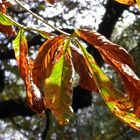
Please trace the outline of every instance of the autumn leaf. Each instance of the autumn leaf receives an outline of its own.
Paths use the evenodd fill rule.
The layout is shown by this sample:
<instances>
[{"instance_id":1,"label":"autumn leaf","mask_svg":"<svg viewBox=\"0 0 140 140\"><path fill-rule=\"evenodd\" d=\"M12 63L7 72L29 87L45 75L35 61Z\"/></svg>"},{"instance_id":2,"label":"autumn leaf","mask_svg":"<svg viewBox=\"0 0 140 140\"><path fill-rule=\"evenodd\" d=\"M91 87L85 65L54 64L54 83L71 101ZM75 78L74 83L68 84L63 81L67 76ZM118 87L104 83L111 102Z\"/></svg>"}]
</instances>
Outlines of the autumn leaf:
<instances>
[{"instance_id":1,"label":"autumn leaf","mask_svg":"<svg viewBox=\"0 0 140 140\"><path fill-rule=\"evenodd\" d=\"M59 36L55 37L52 39L48 40L40 47L38 55L35 60L34 62L29 58L28 53L28 48L26 39L23 35L22 31L20 31L17 36L13 43L13 45L18 63L20 74L25 83L26 87L26 91L28 103L30 107L34 110L39 113L42 113L46 108L50 108L54 114L59 123L62 124L68 123L69 120L73 113L71 106L72 98L72 80L71 82L72 74L72 63L70 59L70 51L64 51L65 45L64 45L66 37L67 36ZM42 95L40 91L42 91L44 97L42 97Z\"/></svg>"},{"instance_id":2,"label":"autumn leaf","mask_svg":"<svg viewBox=\"0 0 140 140\"><path fill-rule=\"evenodd\" d=\"M53 67L51 75L47 78L45 79L44 86L44 103L46 107L51 109L59 123L60 124L65 124L69 122L69 120L73 114L73 111L71 106L72 102L72 63L70 57L70 52L69 48L66 47L68 46L67 41L65 45L64 43L63 46L58 46L59 50L58 54L57 52L56 60Z\"/></svg>"},{"instance_id":3,"label":"autumn leaf","mask_svg":"<svg viewBox=\"0 0 140 140\"><path fill-rule=\"evenodd\" d=\"M81 88L85 89L92 92L95 91L97 91L97 88L94 82L94 81L91 76L88 68L86 64L86 62L82 54L81 50L75 47L71 47L72 57L72 59L75 71L79 74L80 78L79 85L80 83Z\"/></svg>"},{"instance_id":4,"label":"autumn leaf","mask_svg":"<svg viewBox=\"0 0 140 140\"><path fill-rule=\"evenodd\" d=\"M107 39L102 35L94 31L82 30L78 29L80 30L76 30L76 33L78 36L91 44L101 52L101 56L102 55L105 60L106 58L107 57L113 59L112 60L112 62L116 60L116 59L121 63L123 63L129 65L133 70L134 68L134 62L132 56L129 54L128 53L124 48L118 45L113 43ZM103 52L107 54L106 55L103 55ZM105 58L104 56L106 56Z\"/></svg>"},{"instance_id":5,"label":"autumn leaf","mask_svg":"<svg viewBox=\"0 0 140 140\"><path fill-rule=\"evenodd\" d=\"M33 73L33 79L36 85L41 89L43 85L44 80L48 77L49 77L52 71L52 68L54 61L56 53L58 50L58 46L61 46L62 45L64 40L65 40L65 36L57 36L52 39L46 41L40 48L38 52L38 54L34 62L32 73Z\"/></svg>"},{"instance_id":6,"label":"autumn leaf","mask_svg":"<svg viewBox=\"0 0 140 140\"><path fill-rule=\"evenodd\" d=\"M121 120L126 123L130 126L138 130L140 130L140 118L139 120L135 114L134 114L133 110L133 106L129 100L129 98L125 96L125 94L115 89L110 80L102 71L98 66L93 58L79 42L78 40L77 43L81 49L83 53L83 55L85 59L90 72L95 83L98 88L98 89L110 110Z\"/></svg>"},{"instance_id":7,"label":"autumn leaf","mask_svg":"<svg viewBox=\"0 0 140 140\"><path fill-rule=\"evenodd\" d=\"M26 58L28 53L28 48L26 39L23 34L23 32L21 29L18 33L18 34L13 42L13 47L15 54L16 59L17 59L19 71L20 75L23 80L25 80L26 76L25 78L25 75L28 75L27 66Z\"/></svg>"},{"instance_id":8,"label":"autumn leaf","mask_svg":"<svg viewBox=\"0 0 140 140\"><path fill-rule=\"evenodd\" d=\"M17 58L19 72L22 79L24 80L26 88L27 100L30 107L35 111L39 113L42 113L44 110L44 106L42 96L39 90L35 84L34 83L32 79L32 73L33 61L29 58L28 53L28 47L26 39L24 35L22 34L24 33L22 29L21 29L18 34L14 41L13 42L13 46L15 54L16 60Z\"/></svg>"}]
</instances>

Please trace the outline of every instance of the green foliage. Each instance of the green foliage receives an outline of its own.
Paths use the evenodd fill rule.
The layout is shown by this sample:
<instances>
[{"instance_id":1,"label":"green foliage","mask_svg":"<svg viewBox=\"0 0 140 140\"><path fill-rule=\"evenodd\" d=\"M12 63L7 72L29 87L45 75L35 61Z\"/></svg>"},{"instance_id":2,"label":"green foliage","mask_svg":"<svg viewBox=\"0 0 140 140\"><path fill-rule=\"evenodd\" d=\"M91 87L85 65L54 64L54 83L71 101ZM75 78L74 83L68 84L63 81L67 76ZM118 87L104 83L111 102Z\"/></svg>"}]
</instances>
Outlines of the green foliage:
<instances>
[{"instance_id":1,"label":"green foliage","mask_svg":"<svg viewBox=\"0 0 140 140\"><path fill-rule=\"evenodd\" d=\"M10 20L5 17L1 12L0 15L0 24L7 26L10 26L15 24Z\"/></svg>"}]
</instances>

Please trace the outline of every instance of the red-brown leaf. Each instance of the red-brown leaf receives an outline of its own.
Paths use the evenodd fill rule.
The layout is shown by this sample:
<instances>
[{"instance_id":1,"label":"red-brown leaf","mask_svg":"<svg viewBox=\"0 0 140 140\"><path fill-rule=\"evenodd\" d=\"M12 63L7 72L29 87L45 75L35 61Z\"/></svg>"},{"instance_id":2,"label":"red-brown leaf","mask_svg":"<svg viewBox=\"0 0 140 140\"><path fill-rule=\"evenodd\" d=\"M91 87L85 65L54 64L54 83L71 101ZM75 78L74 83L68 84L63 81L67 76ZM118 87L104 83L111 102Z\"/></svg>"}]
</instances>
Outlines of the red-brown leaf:
<instances>
[{"instance_id":1,"label":"red-brown leaf","mask_svg":"<svg viewBox=\"0 0 140 140\"><path fill-rule=\"evenodd\" d=\"M134 69L134 65L132 57L120 46L113 43L108 40L103 36L96 32L85 31L81 30L77 30L76 32L80 37L88 42L98 49L106 62L113 66L121 75L123 80L126 93L128 94L133 104L135 112L138 117L140 117L140 101L139 103L140 97L140 80L136 75L133 70Z\"/></svg>"},{"instance_id":2,"label":"red-brown leaf","mask_svg":"<svg viewBox=\"0 0 140 140\"><path fill-rule=\"evenodd\" d=\"M81 88L85 89L92 92L93 91L97 91L97 88L94 82L94 81L91 76L87 65L83 56L79 49L77 49L73 47L71 47L72 56L72 60L74 65L75 71L79 74L80 78L79 85L80 83Z\"/></svg>"},{"instance_id":3,"label":"red-brown leaf","mask_svg":"<svg viewBox=\"0 0 140 140\"><path fill-rule=\"evenodd\" d=\"M134 68L134 62L132 57L128 53L125 49L118 45L113 43L97 32L93 31L94 32L91 32L87 30L77 30L76 32L81 38L85 40L91 44L100 51L102 51L101 53L102 56L104 57L104 55L102 53L106 53L105 55L106 57L106 55L110 58L115 61L116 60L120 62L121 63L128 64L133 70ZM105 59L107 57L104 58Z\"/></svg>"}]
</instances>

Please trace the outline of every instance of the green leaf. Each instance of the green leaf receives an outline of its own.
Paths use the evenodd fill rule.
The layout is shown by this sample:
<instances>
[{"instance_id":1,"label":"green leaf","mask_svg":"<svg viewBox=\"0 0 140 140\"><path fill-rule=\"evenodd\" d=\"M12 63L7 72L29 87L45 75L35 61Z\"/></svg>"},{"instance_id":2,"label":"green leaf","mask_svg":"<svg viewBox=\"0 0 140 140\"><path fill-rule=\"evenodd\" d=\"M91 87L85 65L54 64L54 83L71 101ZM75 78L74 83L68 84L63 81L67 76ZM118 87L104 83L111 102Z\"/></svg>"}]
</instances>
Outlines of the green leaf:
<instances>
[{"instance_id":1,"label":"green leaf","mask_svg":"<svg viewBox=\"0 0 140 140\"><path fill-rule=\"evenodd\" d=\"M1 13L0 14L0 23L3 25L9 26L14 25L14 23L8 19Z\"/></svg>"},{"instance_id":2,"label":"green leaf","mask_svg":"<svg viewBox=\"0 0 140 140\"><path fill-rule=\"evenodd\" d=\"M121 120L129 125L134 128L138 130L140 130L140 119L136 117L136 116L133 111L133 106L130 101L128 97L125 97L125 94L115 89L111 81L103 72L98 66L93 58L79 42L77 42L78 45L81 49L83 53L83 55L89 68L90 72L101 95L109 108L113 113L115 115Z\"/></svg>"},{"instance_id":3,"label":"green leaf","mask_svg":"<svg viewBox=\"0 0 140 140\"><path fill-rule=\"evenodd\" d=\"M73 114L73 111L71 107L72 101L72 66L70 58L70 54L69 49L64 49L68 46L66 45L62 47L60 51L57 55L57 60L54 65L52 72L49 78L45 79L44 86L44 103L46 107L50 108L53 112L55 116L59 123L60 124L65 124L69 122L69 120Z\"/></svg>"}]
</instances>

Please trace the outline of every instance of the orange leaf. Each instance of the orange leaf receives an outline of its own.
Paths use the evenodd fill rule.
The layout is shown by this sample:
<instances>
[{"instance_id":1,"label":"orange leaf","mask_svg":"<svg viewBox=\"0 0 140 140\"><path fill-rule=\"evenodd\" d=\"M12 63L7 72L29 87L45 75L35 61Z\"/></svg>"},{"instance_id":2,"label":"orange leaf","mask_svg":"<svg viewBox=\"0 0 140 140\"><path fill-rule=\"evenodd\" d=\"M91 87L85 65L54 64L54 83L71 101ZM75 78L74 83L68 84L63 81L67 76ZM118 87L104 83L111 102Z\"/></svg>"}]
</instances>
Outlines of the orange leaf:
<instances>
[{"instance_id":1,"label":"orange leaf","mask_svg":"<svg viewBox=\"0 0 140 140\"><path fill-rule=\"evenodd\" d=\"M3 34L7 34L6 35L11 37L16 35L16 32L13 26L7 26L0 24L0 32L5 33Z\"/></svg>"},{"instance_id":2,"label":"orange leaf","mask_svg":"<svg viewBox=\"0 0 140 140\"><path fill-rule=\"evenodd\" d=\"M39 90L35 84L34 83L32 76L32 71L33 63L34 63L28 56L28 45L26 39L23 34L23 32L24 31L20 30L16 38L13 42L13 46L15 53L16 58L18 63L18 67L20 74L21 78L24 80L26 88L27 100L28 103L31 108L35 111L39 113L41 113L43 112L45 108L44 107L42 96Z\"/></svg>"},{"instance_id":3,"label":"orange leaf","mask_svg":"<svg viewBox=\"0 0 140 140\"><path fill-rule=\"evenodd\" d=\"M85 31L81 30L77 30L76 32L80 37L88 42L98 49L106 62L107 62L115 68L121 75L123 80L126 93L128 94L133 104L135 112L138 118L139 116L140 118L140 101L139 103L140 97L140 80L136 75L133 70L134 69L134 65L132 57L120 46L113 43L108 40L103 36L96 32Z\"/></svg>"},{"instance_id":4,"label":"orange leaf","mask_svg":"<svg viewBox=\"0 0 140 140\"><path fill-rule=\"evenodd\" d=\"M72 60L74 65L75 71L79 74L80 78L80 84L81 88L85 89L92 92L93 91L97 91L97 88L94 82L94 81L91 76L87 65L81 51L78 49L74 47L71 47L72 55Z\"/></svg>"}]
</instances>

